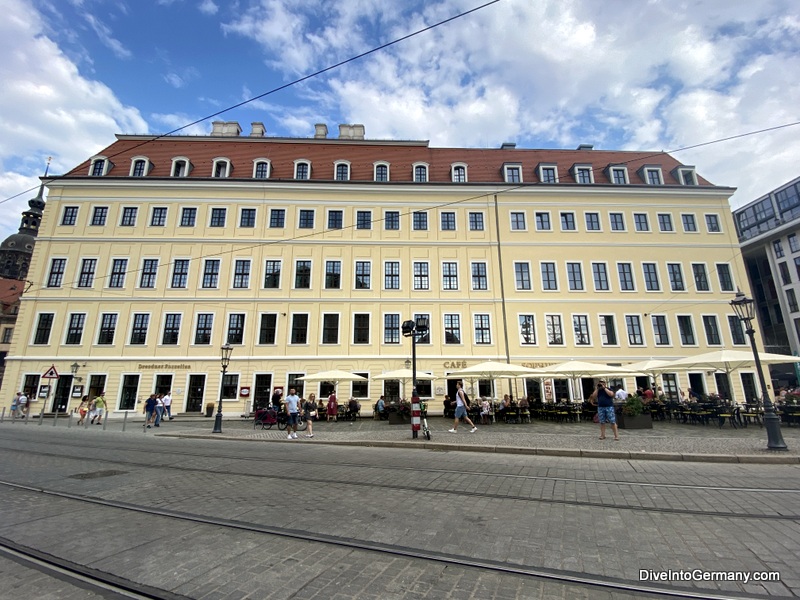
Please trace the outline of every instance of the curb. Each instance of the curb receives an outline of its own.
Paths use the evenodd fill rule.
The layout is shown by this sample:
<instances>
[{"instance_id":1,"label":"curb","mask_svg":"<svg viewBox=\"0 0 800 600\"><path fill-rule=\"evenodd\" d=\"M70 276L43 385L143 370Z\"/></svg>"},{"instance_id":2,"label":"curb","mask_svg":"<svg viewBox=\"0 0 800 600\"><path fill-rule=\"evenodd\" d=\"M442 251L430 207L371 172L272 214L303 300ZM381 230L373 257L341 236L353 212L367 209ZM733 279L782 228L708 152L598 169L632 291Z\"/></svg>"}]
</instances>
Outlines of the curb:
<instances>
[{"instance_id":1,"label":"curb","mask_svg":"<svg viewBox=\"0 0 800 600\"><path fill-rule=\"evenodd\" d=\"M669 452L586 450L570 448L548 448L449 444L432 442L365 440L314 440L316 444L390 448L399 448L434 451L468 452L586 458L599 459L636 460L720 463L765 464L800 464L800 456L775 453L756 455L686 454ZM163 433L159 432L156 436L195 439L222 440L228 441L284 443L284 439L245 438L222 435L206 434Z\"/></svg>"}]
</instances>

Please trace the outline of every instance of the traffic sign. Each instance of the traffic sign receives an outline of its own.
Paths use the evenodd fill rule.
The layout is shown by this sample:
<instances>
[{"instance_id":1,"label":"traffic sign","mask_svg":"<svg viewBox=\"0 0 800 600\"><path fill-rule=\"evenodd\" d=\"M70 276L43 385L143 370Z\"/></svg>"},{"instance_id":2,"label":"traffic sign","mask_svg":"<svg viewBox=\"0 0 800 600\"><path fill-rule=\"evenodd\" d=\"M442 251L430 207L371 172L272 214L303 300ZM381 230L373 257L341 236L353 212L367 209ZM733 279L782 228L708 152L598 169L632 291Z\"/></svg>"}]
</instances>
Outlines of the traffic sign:
<instances>
[{"instance_id":1,"label":"traffic sign","mask_svg":"<svg viewBox=\"0 0 800 600\"><path fill-rule=\"evenodd\" d=\"M42 378L47 379L59 379L59 375L54 365L52 365L42 376Z\"/></svg>"}]
</instances>

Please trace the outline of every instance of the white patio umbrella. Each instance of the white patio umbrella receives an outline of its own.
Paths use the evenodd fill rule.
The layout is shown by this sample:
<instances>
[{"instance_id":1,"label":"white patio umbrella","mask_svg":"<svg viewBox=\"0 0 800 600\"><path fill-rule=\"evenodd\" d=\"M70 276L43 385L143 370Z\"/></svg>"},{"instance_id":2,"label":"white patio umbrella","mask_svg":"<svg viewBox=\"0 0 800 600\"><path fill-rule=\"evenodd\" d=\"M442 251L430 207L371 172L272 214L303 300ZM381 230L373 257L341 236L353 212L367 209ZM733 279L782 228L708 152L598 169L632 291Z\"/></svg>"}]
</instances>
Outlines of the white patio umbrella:
<instances>
[{"instance_id":1,"label":"white patio umbrella","mask_svg":"<svg viewBox=\"0 0 800 600\"><path fill-rule=\"evenodd\" d=\"M659 379L659 376L666 372L672 371L675 369L670 367L671 361L660 359L653 359L649 359L625 365L625 368L631 369L643 373L652 379L657 383Z\"/></svg>"},{"instance_id":2,"label":"white patio umbrella","mask_svg":"<svg viewBox=\"0 0 800 600\"><path fill-rule=\"evenodd\" d=\"M731 373L744 367L755 366L755 359L752 351L722 349L715 351L686 357L672 361L668 363L669 368L689 369L694 368L706 370L724 371L729 378ZM762 364L770 364L793 363L800 361L800 357L788 355L769 353L759 353L759 358ZM761 390L763 394L767 390Z\"/></svg>"},{"instance_id":3,"label":"white patio umbrella","mask_svg":"<svg viewBox=\"0 0 800 600\"><path fill-rule=\"evenodd\" d=\"M398 380L401 382L403 389L403 397L405 397L405 389L406 383L413 380L413 370L411 369L402 368L396 370L385 372L379 375L370 377L375 380L379 380L383 381L388 380ZM437 376L427 373L418 371L416 377L418 381L432 381L438 378Z\"/></svg>"},{"instance_id":4,"label":"white patio umbrella","mask_svg":"<svg viewBox=\"0 0 800 600\"><path fill-rule=\"evenodd\" d=\"M534 369L510 363L506 363L495 361L485 361L447 374L447 378L460 378L468 380L474 391L474 380L487 379L494 380L500 378L510 378L525 377L533 373ZM494 411L492 411L492 419L494 420Z\"/></svg>"}]
</instances>

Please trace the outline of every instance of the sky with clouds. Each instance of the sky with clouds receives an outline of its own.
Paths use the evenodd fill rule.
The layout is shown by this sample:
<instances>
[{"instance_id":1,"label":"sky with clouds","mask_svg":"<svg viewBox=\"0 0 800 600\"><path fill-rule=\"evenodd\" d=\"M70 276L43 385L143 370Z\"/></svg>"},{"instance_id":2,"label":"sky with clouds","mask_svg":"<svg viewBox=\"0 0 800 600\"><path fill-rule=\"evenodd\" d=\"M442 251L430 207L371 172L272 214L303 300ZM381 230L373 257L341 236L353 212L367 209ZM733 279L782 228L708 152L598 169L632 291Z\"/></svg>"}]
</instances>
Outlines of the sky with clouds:
<instances>
[{"instance_id":1,"label":"sky with clouds","mask_svg":"<svg viewBox=\"0 0 800 600\"><path fill-rule=\"evenodd\" d=\"M315 123L326 123L332 132L339 123L364 123L368 139L426 139L434 146L496 147L507 141L526 148L573 148L589 142L599 149L674 150L735 135L800 121L800 4L794 0L500 0L470 14L328 72L186 128L184 134L210 133L210 120L237 120L247 132L251 121L264 121L268 135L312 137ZM165 133L483 4L488 0L47 0L0 0L0 165L0 235L14 232L49 157L51 175L65 172L114 141L115 133ZM715 184L739 188L731 203L737 207L800 175L800 125L673 154Z\"/></svg>"}]
</instances>

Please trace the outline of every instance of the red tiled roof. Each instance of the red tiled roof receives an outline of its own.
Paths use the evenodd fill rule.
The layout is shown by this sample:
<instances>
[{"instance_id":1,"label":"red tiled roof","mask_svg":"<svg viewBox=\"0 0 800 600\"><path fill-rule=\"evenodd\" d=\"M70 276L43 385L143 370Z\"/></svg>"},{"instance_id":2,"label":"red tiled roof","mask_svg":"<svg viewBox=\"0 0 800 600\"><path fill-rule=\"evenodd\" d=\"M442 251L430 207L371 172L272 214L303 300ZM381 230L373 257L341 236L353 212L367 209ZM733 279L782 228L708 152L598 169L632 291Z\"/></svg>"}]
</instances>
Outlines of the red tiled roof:
<instances>
[{"instance_id":1,"label":"red tiled roof","mask_svg":"<svg viewBox=\"0 0 800 600\"><path fill-rule=\"evenodd\" d=\"M3 309L16 303L25 289L26 282L21 280L2 278L0 278L0 303L2 303Z\"/></svg>"},{"instance_id":2,"label":"red tiled roof","mask_svg":"<svg viewBox=\"0 0 800 600\"><path fill-rule=\"evenodd\" d=\"M258 138L242 137L166 137L154 139L146 136L118 136L118 140L97 154L109 158L114 165L108 177L128 177L133 157L145 156L153 164L147 178L170 177L173 157L187 157L193 164L189 179L211 178L213 159L223 157L230 160L233 167L231 178L252 179L254 159L265 158L271 162L270 179L294 179L294 161L304 158L312 163L310 180L329 181L334 180L334 161L341 160L350 162L350 181L374 181L374 162L384 161L390 164L390 182L413 182L413 163L421 162L429 165L428 181L434 183L450 183L452 163L466 163L469 183L504 183L503 164L521 164L524 183L539 183L537 167L540 163L557 164L560 183L575 183L571 170L574 164L593 166L595 184L610 184L606 169L610 165L627 165L630 184L646 184L636 170L645 165L660 166L665 185L680 185L672 171L682 164L667 153L655 152L588 150L479 149L473 148L431 148L424 142L388 142L361 140ZM88 159L65 175L70 178L87 176L90 163ZM705 186L713 185L698 175L698 184Z\"/></svg>"}]
</instances>

